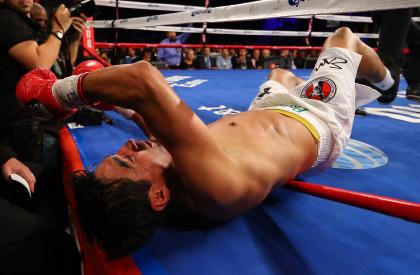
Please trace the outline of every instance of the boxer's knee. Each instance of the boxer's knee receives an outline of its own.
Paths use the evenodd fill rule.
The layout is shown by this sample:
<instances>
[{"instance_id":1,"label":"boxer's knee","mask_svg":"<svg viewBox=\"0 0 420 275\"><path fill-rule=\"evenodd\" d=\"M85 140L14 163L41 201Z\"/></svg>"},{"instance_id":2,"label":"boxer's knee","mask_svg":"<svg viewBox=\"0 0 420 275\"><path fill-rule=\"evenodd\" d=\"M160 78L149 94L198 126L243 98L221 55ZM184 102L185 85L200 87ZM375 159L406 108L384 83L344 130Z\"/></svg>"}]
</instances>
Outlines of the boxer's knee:
<instances>
[{"instance_id":1,"label":"boxer's knee","mask_svg":"<svg viewBox=\"0 0 420 275\"><path fill-rule=\"evenodd\" d=\"M288 89L291 89L303 82L303 81L294 74L291 71L279 68L276 68L271 71L269 76L269 80L273 80L278 82L284 86Z\"/></svg>"},{"instance_id":2,"label":"boxer's knee","mask_svg":"<svg viewBox=\"0 0 420 275\"><path fill-rule=\"evenodd\" d=\"M357 52L359 47L360 47L360 39L352 32L350 28L346 27L341 27L336 30L332 35L325 40L324 45L322 51L323 51L328 48L336 47L345 48Z\"/></svg>"},{"instance_id":3,"label":"boxer's knee","mask_svg":"<svg viewBox=\"0 0 420 275\"><path fill-rule=\"evenodd\" d=\"M340 27L333 33L332 37L338 37L342 39L350 39L354 38L355 35L354 34L351 30L350 28L346 27Z\"/></svg>"}]
</instances>

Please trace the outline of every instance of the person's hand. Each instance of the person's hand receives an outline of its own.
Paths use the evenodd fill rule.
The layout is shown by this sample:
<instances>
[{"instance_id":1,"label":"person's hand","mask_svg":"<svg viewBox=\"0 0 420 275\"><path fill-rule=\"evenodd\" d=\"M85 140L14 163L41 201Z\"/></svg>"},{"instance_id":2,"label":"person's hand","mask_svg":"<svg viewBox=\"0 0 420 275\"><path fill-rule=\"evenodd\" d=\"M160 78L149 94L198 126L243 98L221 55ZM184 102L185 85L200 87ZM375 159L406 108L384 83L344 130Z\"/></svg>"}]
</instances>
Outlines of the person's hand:
<instances>
[{"instance_id":1,"label":"person's hand","mask_svg":"<svg viewBox=\"0 0 420 275\"><path fill-rule=\"evenodd\" d=\"M73 19L70 15L69 9L65 7L62 3L57 9L55 13L54 14L52 22L52 30L56 32L59 28L64 34L69 29L72 24Z\"/></svg>"},{"instance_id":2,"label":"person's hand","mask_svg":"<svg viewBox=\"0 0 420 275\"><path fill-rule=\"evenodd\" d=\"M72 17L72 25L73 27L76 31L78 35L78 39L79 37L79 40L82 35L82 33L86 26L87 17L83 14L79 14L81 15L78 17Z\"/></svg>"},{"instance_id":3,"label":"person's hand","mask_svg":"<svg viewBox=\"0 0 420 275\"><path fill-rule=\"evenodd\" d=\"M4 180L7 181L13 173L18 175L22 177L28 182L30 189L31 192L34 192L35 185L36 179L34 175L28 167L24 164L15 158L11 158L3 164L1 168Z\"/></svg>"}]
</instances>

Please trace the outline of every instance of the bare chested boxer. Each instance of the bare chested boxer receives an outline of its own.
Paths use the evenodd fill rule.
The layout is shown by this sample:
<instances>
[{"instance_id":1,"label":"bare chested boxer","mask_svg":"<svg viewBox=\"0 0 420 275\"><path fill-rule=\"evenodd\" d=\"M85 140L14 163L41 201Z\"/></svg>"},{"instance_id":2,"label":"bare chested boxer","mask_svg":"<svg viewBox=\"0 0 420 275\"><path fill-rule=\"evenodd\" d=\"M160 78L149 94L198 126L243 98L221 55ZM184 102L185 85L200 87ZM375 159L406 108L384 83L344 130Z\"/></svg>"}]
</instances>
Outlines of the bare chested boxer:
<instances>
[{"instance_id":1,"label":"bare chested boxer","mask_svg":"<svg viewBox=\"0 0 420 275\"><path fill-rule=\"evenodd\" d=\"M303 81L288 71L276 69L271 72L268 80L260 86L260 90L247 112L229 116L207 125L177 96L159 71L146 62L111 67L57 81L49 76L48 71L34 71L23 78L18 86L17 95L23 104L36 101L52 115L59 117L75 108L87 105L99 106L103 102L134 110L142 116L153 136L147 141L130 140L115 154L104 159L94 171L77 175L74 184L80 222L89 240L94 240L111 255L117 256L126 254L136 249L152 236L167 208L178 206L207 218L217 220L228 220L260 204L274 188L279 187L299 174L312 168L329 168L348 142L353 122L355 109L359 103L367 103L381 95L372 89L355 84L355 78L363 78L386 89L393 85L393 80L375 52L363 43L347 28L340 28L325 41L322 52L309 80Z\"/></svg>"}]
</instances>

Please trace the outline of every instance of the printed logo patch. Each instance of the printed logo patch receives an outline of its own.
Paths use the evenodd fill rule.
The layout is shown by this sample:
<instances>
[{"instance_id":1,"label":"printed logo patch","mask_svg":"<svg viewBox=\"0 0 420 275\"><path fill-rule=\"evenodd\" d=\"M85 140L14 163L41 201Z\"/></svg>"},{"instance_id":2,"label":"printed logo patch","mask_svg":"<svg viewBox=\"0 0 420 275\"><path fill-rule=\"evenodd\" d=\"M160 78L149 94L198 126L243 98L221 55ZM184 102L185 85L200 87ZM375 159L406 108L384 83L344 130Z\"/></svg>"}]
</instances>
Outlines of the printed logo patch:
<instances>
[{"instance_id":1,"label":"printed logo patch","mask_svg":"<svg viewBox=\"0 0 420 275\"><path fill-rule=\"evenodd\" d=\"M300 3L300 2L304 2L306 0L289 0L288 2L290 6L294 6L298 7Z\"/></svg>"},{"instance_id":2,"label":"printed logo patch","mask_svg":"<svg viewBox=\"0 0 420 275\"><path fill-rule=\"evenodd\" d=\"M326 66L327 66L332 69L342 69L341 64L347 64L348 62L346 59L333 57L328 57L326 58L322 58L322 59L314 69L317 72L321 67Z\"/></svg>"},{"instance_id":3,"label":"printed logo patch","mask_svg":"<svg viewBox=\"0 0 420 275\"><path fill-rule=\"evenodd\" d=\"M264 88L263 91L258 94L257 98L260 99L261 99L265 96L270 94L272 93L268 91L272 88L270 87L266 87L268 88Z\"/></svg>"},{"instance_id":4,"label":"printed logo patch","mask_svg":"<svg viewBox=\"0 0 420 275\"><path fill-rule=\"evenodd\" d=\"M371 169L383 166L388 163L388 156L384 152L377 148L371 145L351 138L345 149L340 155L334 164L332 168L343 169L352 169L356 170L361 169Z\"/></svg>"},{"instance_id":5,"label":"printed logo patch","mask_svg":"<svg viewBox=\"0 0 420 275\"><path fill-rule=\"evenodd\" d=\"M305 86L301 93L301 98L307 98L317 100L319 100L323 102L327 102L329 101L335 96L336 92L336 84L331 79L323 77L322 77L311 80L306 86Z\"/></svg>"},{"instance_id":6,"label":"printed logo patch","mask_svg":"<svg viewBox=\"0 0 420 275\"><path fill-rule=\"evenodd\" d=\"M207 8L209 9L204 9L194 10L191 14L192 18L193 17L200 15L207 14L211 14L213 12L214 8Z\"/></svg>"}]
</instances>

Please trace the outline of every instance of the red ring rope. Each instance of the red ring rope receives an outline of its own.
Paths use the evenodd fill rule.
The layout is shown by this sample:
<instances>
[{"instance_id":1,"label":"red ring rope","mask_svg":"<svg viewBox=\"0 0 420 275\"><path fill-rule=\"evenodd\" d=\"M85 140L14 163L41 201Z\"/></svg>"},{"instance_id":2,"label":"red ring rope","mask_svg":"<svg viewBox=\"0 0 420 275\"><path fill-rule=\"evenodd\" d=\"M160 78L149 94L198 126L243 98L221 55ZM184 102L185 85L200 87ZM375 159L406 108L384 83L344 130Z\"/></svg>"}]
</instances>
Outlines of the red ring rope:
<instances>
[{"instance_id":1,"label":"red ring rope","mask_svg":"<svg viewBox=\"0 0 420 275\"><path fill-rule=\"evenodd\" d=\"M319 50L323 47L301 46L271 46L249 45L228 45L210 44L205 46L209 48L216 48L221 49L225 48L230 49L239 49L243 48L250 49L271 49L275 50L286 49L292 50L296 49L301 50ZM200 44L163 44L141 43L118 43L117 46L121 48L155 48L153 47L160 48L201 48L204 46ZM114 43L102 42L95 42L95 46L99 48L112 48L116 45Z\"/></svg>"},{"instance_id":2,"label":"red ring rope","mask_svg":"<svg viewBox=\"0 0 420 275\"><path fill-rule=\"evenodd\" d=\"M311 195L347 204L366 209L418 223L420 223L420 204L388 197L365 193L352 191L333 187L323 185L291 180L285 186L286 188L305 193Z\"/></svg>"}]
</instances>

